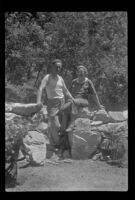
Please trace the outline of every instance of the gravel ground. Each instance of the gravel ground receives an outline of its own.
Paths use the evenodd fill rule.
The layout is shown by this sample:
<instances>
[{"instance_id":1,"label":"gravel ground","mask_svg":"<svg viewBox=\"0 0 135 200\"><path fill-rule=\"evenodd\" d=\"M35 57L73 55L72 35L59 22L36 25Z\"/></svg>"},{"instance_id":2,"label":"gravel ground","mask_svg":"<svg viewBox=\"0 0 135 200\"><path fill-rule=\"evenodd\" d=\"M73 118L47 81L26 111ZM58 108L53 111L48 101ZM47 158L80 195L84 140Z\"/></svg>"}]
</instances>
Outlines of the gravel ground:
<instances>
[{"instance_id":1,"label":"gravel ground","mask_svg":"<svg viewBox=\"0 0 135 200\"><path fill-rule=\"evenodd\" d=\"M57 164L47 163L43 166L37 167L32 167L30 166L26 168L19 168L22 164L20 161L18 164L18 181L19 185L14 188L10 188L6 189L7 193L9 191L15 192L24 191L128 191L128 168L119 168L115 166L111 166L105 163L105 162L89 160L74 160L68 163L62 161Z\"/></svg>"}]
</instances>

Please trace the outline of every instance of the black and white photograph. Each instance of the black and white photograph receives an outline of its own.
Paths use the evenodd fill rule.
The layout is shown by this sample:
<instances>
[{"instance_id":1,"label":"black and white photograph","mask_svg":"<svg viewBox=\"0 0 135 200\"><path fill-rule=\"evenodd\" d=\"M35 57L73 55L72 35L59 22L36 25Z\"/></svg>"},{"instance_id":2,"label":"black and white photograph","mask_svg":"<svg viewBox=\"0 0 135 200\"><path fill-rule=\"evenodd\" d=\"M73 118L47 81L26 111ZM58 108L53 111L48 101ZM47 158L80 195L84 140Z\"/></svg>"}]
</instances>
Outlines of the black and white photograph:
<instances>
[{"instance_id":1,"label":"black and white photograph","mask_svg":"<svg viewBox=\"0 0 135 200\"><path fill-rule=\"evenodd\" d=\"M31 192L36 191L40 192L53 191L128 191L128 56L127 52L128 46L128 15L127 11L68 11L32 12L27 10L27 12L21 11L8 11L4 12L5 34L5 133L5 192Z\"/></svg>"}]
</instances>

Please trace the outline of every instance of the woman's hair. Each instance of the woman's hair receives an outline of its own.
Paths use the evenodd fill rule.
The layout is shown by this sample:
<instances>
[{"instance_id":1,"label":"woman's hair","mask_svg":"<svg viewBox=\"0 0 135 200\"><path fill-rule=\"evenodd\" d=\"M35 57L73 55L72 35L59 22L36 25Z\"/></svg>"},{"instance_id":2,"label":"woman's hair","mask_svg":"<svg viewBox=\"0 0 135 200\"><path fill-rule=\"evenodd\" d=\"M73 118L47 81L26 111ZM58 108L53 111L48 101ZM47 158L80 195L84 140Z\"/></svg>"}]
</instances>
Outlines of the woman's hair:
<instances>
[{"instance_id":1,"label":"woman's hair","mask_svg":"<svg viewBox=\"0 0 135 200\"><path fill-rule=\"evenodd\" d=\"M82 65L79 65L77 68L77 72L82 71L86 74L84 75L88 75L88 73L87 68Z\"/></svg>"}]
</instances>

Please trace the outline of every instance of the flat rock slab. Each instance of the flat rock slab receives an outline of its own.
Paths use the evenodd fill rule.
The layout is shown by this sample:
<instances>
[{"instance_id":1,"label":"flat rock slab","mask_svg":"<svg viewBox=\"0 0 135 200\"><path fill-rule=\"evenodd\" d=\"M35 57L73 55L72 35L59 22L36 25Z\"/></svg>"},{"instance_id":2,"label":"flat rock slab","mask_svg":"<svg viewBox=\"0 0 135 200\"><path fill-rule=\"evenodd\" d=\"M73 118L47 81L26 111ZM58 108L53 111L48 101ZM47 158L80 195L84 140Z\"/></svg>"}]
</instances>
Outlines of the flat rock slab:
<instances>
[{"instance_id":1,"label":"flat rock slab","mask_svg":"<svg viewBox=\"0 0 135 200\"><path fill-rule=\"evenodd\" d=\"M18 115L27 116L29 116L40 111L42 107L42 105L34 103L27 104L17 103L11 103L8 105L7 103L5 106L7 113L8 111L14 113Z\"/></svg>"},{"instance_id":2,"label":"flat rock slab","mask_svg":"<svg viewBox=\"0 0 135 200\"><path fill-rule=\"evenodd\" d=\"M96 131L103 132L106 134L113 134L113 132L116 132L121 129L122 131L123 129L123 135L128 136L128 126L127 121L123 121L125 122L112 123L104 124L97 126L92 126L91 129L92 131Z\"/></svg>"},{"instance_id":3,"label":"flat rock slab","mask_svg":"<svg viewBox=\"0 0 135 200\"><path fill-rule=\"evenodd\" d=\"M116 112L110 111L108 113L112 119L116 122L123 121L127 120L128 116L127 115L127 111L120 112Z\"/></svg>"},{"instance_id":4,"label":"flat rock slab","mask_svg":"<svg viewBox=\"0 0 135 200\"><path fill-rule=\"evenodd\" d=\"M100 110L94 113L94 116L93 120L96 121L103 121L101 122L106 123L113 122L114 121L105 110Z\"/></svg>"},{"instance_id":5,"label":"flat rock slab","mask_svg":"<svg viewBox=\"0 0 135 200\"><path fill-rule=\"evenodd\" d=\"M128 119L128 111L126 109L124 112L123 110L123 115L125 119Z\"/></svg>"}]
</instances>

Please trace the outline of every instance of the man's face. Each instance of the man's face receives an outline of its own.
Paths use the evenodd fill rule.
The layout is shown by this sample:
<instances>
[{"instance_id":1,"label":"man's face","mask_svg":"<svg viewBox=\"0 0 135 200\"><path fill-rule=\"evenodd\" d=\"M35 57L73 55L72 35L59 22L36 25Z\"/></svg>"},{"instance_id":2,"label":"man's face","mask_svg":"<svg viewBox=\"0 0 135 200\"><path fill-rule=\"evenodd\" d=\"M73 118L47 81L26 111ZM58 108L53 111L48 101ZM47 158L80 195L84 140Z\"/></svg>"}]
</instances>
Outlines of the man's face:
<instances>
[{"instance_id":1,"label":"man's face","mask_svg":"<svg viewBox=\"0 0 135 200\"><path fill-rule=\"evenodd\" d=\"M61 62L55 62L57 63L53 63L51 69L52 72L54 73L58 73L60 70L62 66Z\"/></svg>"},{"instance_id":2,"label":"man's face","mask_svg":"<svg viewBox=\"0 0 135 200\"><path fill-rule=\"evenodd\" d=\"M60 71L62 66L62 63L60 62L56 62L55 64L57 71Z\"/></svg>"}]
</instances>

